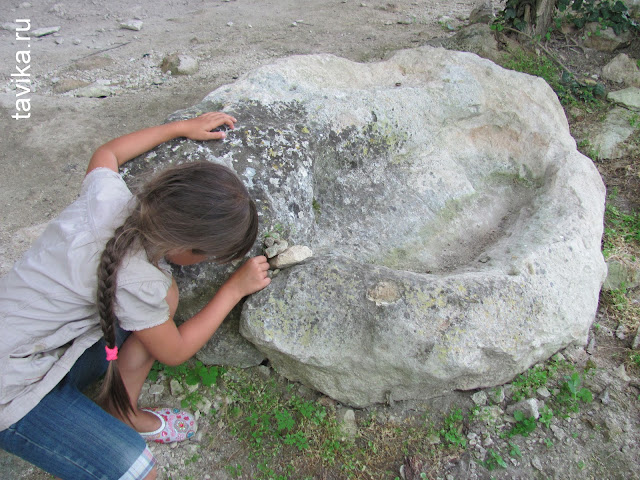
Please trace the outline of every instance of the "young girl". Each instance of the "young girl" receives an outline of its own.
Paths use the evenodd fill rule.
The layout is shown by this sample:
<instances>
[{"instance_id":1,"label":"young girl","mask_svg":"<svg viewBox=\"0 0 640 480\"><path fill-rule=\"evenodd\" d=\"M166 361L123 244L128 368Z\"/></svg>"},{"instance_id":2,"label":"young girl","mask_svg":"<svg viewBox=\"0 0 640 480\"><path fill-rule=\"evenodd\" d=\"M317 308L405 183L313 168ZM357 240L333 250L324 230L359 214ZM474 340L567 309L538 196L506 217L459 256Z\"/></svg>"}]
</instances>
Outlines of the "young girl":
<instances>
[{"instance_id":1,"label":"young girl","mask_svg":"<svg viewBox=\"0 0 640 480\"><path fill-rule=\"evenodd\" d=\"M137 399L154 360L177 366L191 357L207 342L233 307L244 297L269 285L268 264L263 255L249 259L230 277L197 315L177 327L172 318L178 305L178 290L165 261L184 266L208 260L222 263L243 257L251 248L257 236L257 216L255 206L242 182L229 168L207 162L184 164L159 173L134 198L117 172L120 165L166 141L182 136L197 140L224 139L225 132L211 132L224 124L233 129L236 119L223 113L208 113L196 118L149 128L113 140L100 147L91 158L79 198L55 219L12 271L0 281L0 447L63 479L156 479L156 465L145 441L169 442L182 440L194 434L196 426L189 413L173 409L138 409ZM98 406L80 392L107 370Z\"/></svg>"}]
</instances>

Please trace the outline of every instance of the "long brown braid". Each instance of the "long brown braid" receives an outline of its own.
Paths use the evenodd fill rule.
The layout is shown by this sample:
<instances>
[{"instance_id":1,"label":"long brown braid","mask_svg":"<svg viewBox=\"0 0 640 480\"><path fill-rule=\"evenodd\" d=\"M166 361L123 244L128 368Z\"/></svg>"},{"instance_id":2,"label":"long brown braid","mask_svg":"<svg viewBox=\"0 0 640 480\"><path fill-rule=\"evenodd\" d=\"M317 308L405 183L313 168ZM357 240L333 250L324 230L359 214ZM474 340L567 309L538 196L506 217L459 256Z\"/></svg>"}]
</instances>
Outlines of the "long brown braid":
<instances>
[{"instance_id":1,"label":"long brown braid","mask_svg":"<svg viewBox=\"0 0 640 480\"><path fill-rule=\"evenodd\" d=\"M252 247L257 237L258 221L256 207L243 183L232 170L224 166L208 162L193 162L172 167L162 172L144 186L137 195L137 204L122 226L117 228L112 238L107 242L98 266L97 305L106 346L112 348L116 346L116 328L118 321L115 311L118 270L128 252L136 248L144 248L150 262L157 266L159 261L171 250L190 250L194 253L210 256L218 263L225 263L243 257ZM98 402L112 405L124 417L133 412L132 404L119 372L117 361L110 361Z\"/></svg>"}]
</instances>

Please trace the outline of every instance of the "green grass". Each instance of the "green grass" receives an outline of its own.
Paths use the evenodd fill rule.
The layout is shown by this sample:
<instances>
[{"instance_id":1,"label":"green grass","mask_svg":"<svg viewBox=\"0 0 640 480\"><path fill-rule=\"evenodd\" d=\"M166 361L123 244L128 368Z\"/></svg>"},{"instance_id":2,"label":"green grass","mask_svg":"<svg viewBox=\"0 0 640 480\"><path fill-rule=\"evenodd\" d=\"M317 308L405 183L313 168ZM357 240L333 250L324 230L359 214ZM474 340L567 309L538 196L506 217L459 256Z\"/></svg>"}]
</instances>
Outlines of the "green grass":
<instances>
[{"instance_id":1,"label":"green grass","mask_svg":"<svg viewBox=\"0 0 640 480\"><path fill-rule=\"evenodd\" d=\"M518 50L510 54L502 63L505 68L540 77L545 80L554 91L563 105L568 105L590 107L602 105L597 97L604 95L604 87L599 84L591 86L578 83L572 75L565 71L545 55L540 55L522 50Z\"/></svg>"}]
</instances>

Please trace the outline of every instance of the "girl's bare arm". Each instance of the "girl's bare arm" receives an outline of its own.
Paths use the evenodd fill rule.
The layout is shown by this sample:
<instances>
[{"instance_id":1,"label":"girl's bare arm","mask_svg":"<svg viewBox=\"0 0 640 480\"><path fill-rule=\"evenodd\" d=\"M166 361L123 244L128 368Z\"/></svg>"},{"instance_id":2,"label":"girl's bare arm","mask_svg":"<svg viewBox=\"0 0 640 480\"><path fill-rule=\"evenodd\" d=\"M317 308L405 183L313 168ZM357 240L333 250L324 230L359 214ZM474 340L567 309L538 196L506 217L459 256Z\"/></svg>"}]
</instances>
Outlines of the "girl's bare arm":
<instances>
[{"instance_id":1,"label":"girl's bare arm","mask_svg":"<svg viewBox=\"0 0 640 480\"><path fill-rule=\"evenodd\" d=\"M186 361L204 346L236 304L245 296L265 288L270 282L267 272L269 265L265 256L257 256L246 261L222 286L215 295L203 309L193 317L177 327L172 318L158 326L133 332L150 353L157 360L168 365L178 365ZM178 297L177 288L174 283L167 296L167 302L174 312L177 305Z\"/></svg>"},{"instance_id":2,"label":"girl's bare arm","mask_svg":"<svg viewBox=\"0 0 640 480\"><path fill-rule=\"evenodd\" d=\"M106 167L117 172L119 166L141 154L169 140L180 137L185 137L195 140L211 140L225 138L226 134L221 132L210 131L224 124L233 129L236 118L220 112L211 112L188 120L173 122L148 128L128 134L110 141L98 148L92 156L87 169L87 173L99 167Z\"/></svg>"}]
</instances>

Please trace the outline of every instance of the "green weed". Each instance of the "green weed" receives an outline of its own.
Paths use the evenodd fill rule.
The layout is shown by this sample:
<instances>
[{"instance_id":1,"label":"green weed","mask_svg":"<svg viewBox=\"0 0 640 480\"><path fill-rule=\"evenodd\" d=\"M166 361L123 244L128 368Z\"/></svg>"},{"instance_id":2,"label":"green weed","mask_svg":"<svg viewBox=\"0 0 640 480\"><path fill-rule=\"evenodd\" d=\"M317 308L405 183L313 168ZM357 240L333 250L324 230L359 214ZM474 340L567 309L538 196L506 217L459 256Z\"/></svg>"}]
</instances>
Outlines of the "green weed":
<instances>
[{"instance_id":1,"label":"green weed","mask_svg":"<svg viewBox=\"0 0 640 480\"><path fill-rule=\"evenodd\" d=\"M509 446L511 447L509 453L511 457L517 458L521 458L522 454L520 449L518 445L512 442L508 442Z\"/></svg>"},{"instance_id":2,"label":"green weed","mask_svg":"<svg viewBox=\"0 0 640 480\"><path fill-rule=\"evenodd\" d=\"M567 410L573 412L579 412L579 403L589 403L593 400L593 396L590 390L584 387L581 387L583 379L578 373L574 373L570 376L565 376L565 380L560 385L560 392L556 398L556 402Z\"/></svg>"},{"instance_id":3,"label":"green weed","mask_svg":"<svg viewBox=\"0 0 640 480\"><path fill-rule=\"evenodd\" d=\"M466 448L466 439L462 431L463 427L462 423L463 417L461 409L456 409L447 416L444 420L444 427L438 432L446 444L462 448Z\"/></svg>"},{"instance_id":4,"label":"green weed","mask_svg":"<svg viewBox=\"0 0 640 480\"><path fill-rule=\"evenodd\" d=\"M546 366L537 365L520 375L512 382L513 394L514 403L533 396L536 390L541 387L546 386L550 378L554 376L557 370L557 366L555 363L551 363Z\"/></svg>"},{"instance_id":5,"label":"green weed","mask_svg":"<svg viewBox=\"0 0 640 480\"><path fill-rule=\"evenodd\" d=\"M521 410L515 410L513 416L516 421L515 425L511 429L507 434L508 437L512 437L516 435L520 435L524 437L528 437L530 433L536 429L537 423L535 417L525 417Z\"/></svg>"},{"instance_id":6,"label":"green weed","mask_svg":"<svg viewBox=\"0 0 640 480\"><path fill-rule=\"evenodd\" d=\"M543 55L538 55L521 50L511 54L502 65L506 68L536 76L543 78L554 91L563 105L571 105L598 106L600 101L596 98L603 96L605 92L604 86L600 84L590 85L585 85L577 81L574 76L554 63L551 59Z\"/></svg>"},{"instance_id":7,"label":"green weed","mask_svg":"<svg viewBox=\"0 0 640 480\"><path fill-rule=\"evenodd\" d=\"M553 417L553 410L549 407L545 405L540 411L540 418L537 420L548 428L550 428L551 421Z\"/></svg>"},{"instance_id":8,"label":"green weed","mask_svg":"<svg viewBox=\"0 0 640 480\"><path fill-rule=\"evenodd\" d=\"M479 463L490 471L492 471L498 468L508 468L506 463L500 454L492 449L488 449L486 453L488 455L484 461L480 461Z\"/></svg>"}]
</instances>

